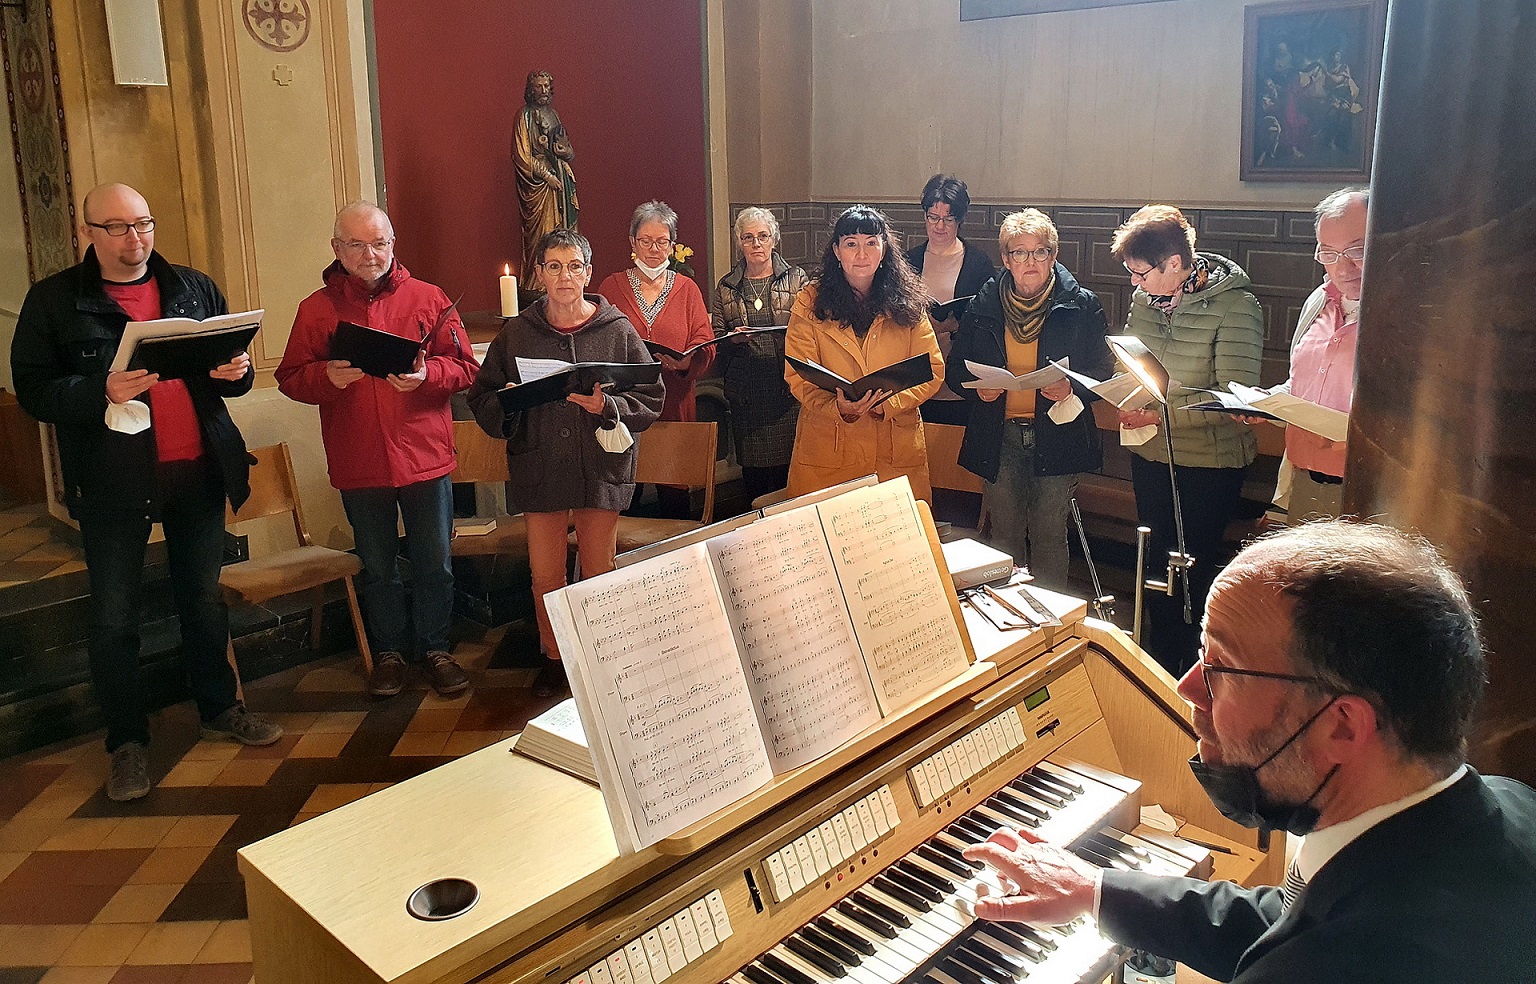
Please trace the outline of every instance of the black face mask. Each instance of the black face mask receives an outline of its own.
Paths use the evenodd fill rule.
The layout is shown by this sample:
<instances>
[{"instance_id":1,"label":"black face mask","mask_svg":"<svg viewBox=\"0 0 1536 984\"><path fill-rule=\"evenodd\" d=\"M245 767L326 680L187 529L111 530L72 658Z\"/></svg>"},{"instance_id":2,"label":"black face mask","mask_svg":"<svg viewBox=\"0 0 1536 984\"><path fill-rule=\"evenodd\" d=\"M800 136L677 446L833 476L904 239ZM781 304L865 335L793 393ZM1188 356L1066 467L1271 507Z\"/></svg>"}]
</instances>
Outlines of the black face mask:
<instances>
[{"instance_id":1,"label":"black face mask","mask_svg":"<svg viewBox=\"0 0 1536 984\"><path fill-rule=\"evenodd\" d=\"M1334 703L1335 697L1316 712L1270 755L1256 766L1216 765L1202 762L1198 753L1188 761L1192 772L1217 809L1230 820L1243 826L1267 831L1282 830L1301 836L1313 831L1321 814L1312 802L1338 771L1338 765L1334 766L1306 799L1298 804L1279 803L1270 799L1261 786L1257 773L1277 757L1298 738Z\"/></svg>"}]
</instances>

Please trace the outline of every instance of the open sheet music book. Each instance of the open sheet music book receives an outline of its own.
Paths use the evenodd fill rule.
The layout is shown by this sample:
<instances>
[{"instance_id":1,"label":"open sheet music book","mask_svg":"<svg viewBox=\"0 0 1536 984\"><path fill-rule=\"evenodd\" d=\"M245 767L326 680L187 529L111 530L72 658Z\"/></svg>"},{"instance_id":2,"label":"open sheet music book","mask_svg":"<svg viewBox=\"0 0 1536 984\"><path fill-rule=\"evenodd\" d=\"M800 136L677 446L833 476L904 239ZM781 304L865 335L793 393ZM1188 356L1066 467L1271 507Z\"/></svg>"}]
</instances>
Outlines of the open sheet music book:
<instances>
[{"instance_id":1,"label":"open sheet music book","mask_svg":"<svg viewBox=\"0 0 1536 984\"><path fill-rule=\"evenodd\" d=\"M598 782L590 749L583 729L574 698L564 701L529 721L515 742L513 751L561 770L595 785Z\"/></svg>"},{"instance_id":2,"label":"open sheet music book","mask_svg":"<svg viewBox=\"0 0 1536 984\"><path fill-rule=\"evenodd\" d=\"M965 672L969 659L948 602L945 585L905 477L779 515L549 594L545 599L621 851L631 852L673 835L770 783L775 776L812 762Z\"/></svg>"},{"instance_id":3,"label":"open sheet music book","mask_svg":"<svg viewBox=\"0 0 1536 984\"><path fill-rule=\"evenodd\" d=\"M206 376L209 371L229 362L240 352L246 351L262 323L264 309L217 316L200 321L188 318L173 318L127 322L110 372L144 369L166 380Z\"/></svg>"}]
</instances>

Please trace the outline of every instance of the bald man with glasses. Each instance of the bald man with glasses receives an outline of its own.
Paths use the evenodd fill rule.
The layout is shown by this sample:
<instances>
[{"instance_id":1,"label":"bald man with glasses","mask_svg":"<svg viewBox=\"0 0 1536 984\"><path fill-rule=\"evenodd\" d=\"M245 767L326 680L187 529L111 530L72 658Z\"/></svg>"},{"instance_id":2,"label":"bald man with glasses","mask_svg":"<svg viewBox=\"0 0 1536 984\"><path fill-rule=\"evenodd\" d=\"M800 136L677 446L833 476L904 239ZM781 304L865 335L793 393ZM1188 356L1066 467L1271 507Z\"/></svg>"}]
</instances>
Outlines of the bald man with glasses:
<instances>
[{"instance_id":1,"label":"bald man with glasses","mask_svg":"<svg viewBox=\"0 0 1536 984\"><path fill-rule=\"evenodd\" d=\"M228 613L218 586L225 532L225 501L237 508L250 496L245 442L225 407L225 399L248 393L253 380L249 356L243 352L201 377L165 381L144 370L110 371L127 322L172 317L202 320L227 313L225 298L210 277L190 268L171 264L154 250L155 219L144 196L125 184L107 184L89 191L82 204L82 237L90 243L80 263L33 285L24 302L12 346L12 370L18 401L33 418L55 424L63 473L65 506L79 522L91 591L89 661L93 690L106 724L106 748L113 758L106 794L114 801L135 800L150 793L148 708L139 670L144 561L152 523L162 524L181 633L181 654L205 736L252 745L269 745L281 738L282 728L246 711L237 699L237 679L227 659ZM108 426L109 408L135 403L147 408L150 425L132 432Z\"/></svg>"}]
</instances>

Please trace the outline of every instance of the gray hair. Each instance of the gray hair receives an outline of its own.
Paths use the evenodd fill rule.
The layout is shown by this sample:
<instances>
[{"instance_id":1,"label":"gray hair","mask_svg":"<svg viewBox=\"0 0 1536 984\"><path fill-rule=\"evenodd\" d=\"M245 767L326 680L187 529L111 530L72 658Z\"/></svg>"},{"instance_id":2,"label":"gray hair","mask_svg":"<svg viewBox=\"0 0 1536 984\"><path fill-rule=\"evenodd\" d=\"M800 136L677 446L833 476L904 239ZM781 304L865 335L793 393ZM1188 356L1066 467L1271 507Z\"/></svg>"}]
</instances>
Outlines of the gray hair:
<instances>
[{"instance_id":1,"label":"gray hair","mask_svg":"<svg viewBox=\"0 0 1536 984\"><path fill-rule=\"evenodd\" d=\"M779 244L781 237L780 227L776 217L770 210L755 206L749 206L741 210L735 218L733 226L733 234L738 240L747 226L756 223L762 223L767 225L772 235L775 247Z\"/></svg>"},{"instance_id":2,"label":"gray hair","mask_svg":"<svg viewBox=\"0 0 1536 984\"><path fill-rule=\"evenodd\" d=\"M1341 217L1350 206L1353 200L1358 197L1363 205L1368 207L1369 189L1363 186L1350 186L1332 192L1319 202L1314 210L1314 225L1320 224L1321 220Z\"/></svg>"},{"instance_id":3,"label":"gray hair","mask_svg":"<svg viewBox=\"0 0 1536 984\"><path fill-rule=\"evenodd\" d=\"M677 227L678 215L666 203L659 200L652 200L638 206L633 214L629 236L634 239L642 225L648 222L658 222L667 226L670 238L675 241L677 237Z\"/></svg>"},{"instance_id":4,"label":"gray hair","mask_svg":"<svg viewBox=\"0 0 1536 984\"><path fill-rule=\"evenodd\" d=\"M333 237L337 239L343 238L341 228L344 220L356 216L365 218L382 217L392 236L394 231L390 220L386 212L373 202L365 200L357 200L346 205L338 211L333 224Z\"/></svg>"},{"instance_id":5,"label":"gray hair","mask_svg":"<svg viewBox=\"0 0 1536 984\"><path fill-rule=\"evenodd\" d=\"M589 240L573 230L565 228L555 228L541 238L535 252L535 263L541 266L549 250L559 248L573 248L579 251L585 263L590 267L592 259L592 252Z\"/></svg>"}]
</instances>

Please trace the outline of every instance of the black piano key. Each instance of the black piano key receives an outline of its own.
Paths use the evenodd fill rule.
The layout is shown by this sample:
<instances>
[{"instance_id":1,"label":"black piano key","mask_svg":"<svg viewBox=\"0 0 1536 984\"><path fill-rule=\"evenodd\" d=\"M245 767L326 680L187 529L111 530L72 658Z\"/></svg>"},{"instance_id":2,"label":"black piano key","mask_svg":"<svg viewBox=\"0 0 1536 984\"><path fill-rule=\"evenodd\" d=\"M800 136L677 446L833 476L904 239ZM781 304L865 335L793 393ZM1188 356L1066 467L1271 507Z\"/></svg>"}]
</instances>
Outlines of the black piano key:
<instances>
[{"instance_id":1,"label":"black piano key","mask_svg":"<svg viewBox=\"0 0 1536 984\"><path fill-rule=\"evenodd\" d=\"M840 942L849 948L863 955L870 956L876 954L876 947L868 940L838 925L826 916L822 915L813 920L813 925L824 934Z\"/></svg>"},{"instance_id":2,"label":"black piano key","mask_svg":"<svg viewBox=\"0 0 1536 984\"><path fill-rule=\"evenodd\" d=\"M1073 793L1080 794L1085 792L1084 786L1073 780L1041 767L1037 765L1028 770L1030 774L1049 777L1049 780L1065 787Z\"/></svg>"},{"instance_id":3,"label":"black piano key","mask_svg":"<svg viewBox=\"0 0 1536 984\"><path fill-rule=\"evenodd\" d=\"M1088 842L1095 850L1118 859L1134 869L1141 869L1142 861L1130 847L1115 839L1095 832L1088 837Z\"/></svg>"},{"instance_id":4,"label":"black piano key","mask_svg":"<svg viewBox=\"0 0 1536 984\"><path fill-rule=\"evenodd\" d=\"M908 874L928 884L945 895L953 894L957 891L955 883L920 865L906 857L897 862L896 866Z\"/></svg>"},{"instance_id":5,"label":"black piano key","mask_svg":"<svg viewBox=\"0 0 1536 984\"><path fill-rule=\"evenodd\" d=\"M1028 969L1025 960L1007 954L996 948L989 939L975 934L967 942L968 946L975 949L995 964L1008 970L1016 976L1021 976L1027 973Z\"/></svg>"},{"instance_id":6,"label":"black piano key","mask_svg":"<svg viewBox=\"0 0 1536 984\"><path fill-rule=\"evenodd\" d=\"M989 798L984 802L988 808L1019 823L1032 828L1038 828L1042 821L1030 813L1018 808L1001 797L994 796Z\"/></svg>"},{"instance_id":7,"label":"black piano key","mask_svg":"<svg viewBox=\"0 0 1536 984\"><path fill-rule=\"evenodd\" d=\"M1011 786L1004 786L997 791L995 795L1022 810L1042 820L1050 819L1051 813L1036 803L1031 801Z\"/></svg>"},{"instance_id":8,"label":"black piano key","mask_svg":"<svg viewBox=\"0 0 1536 984\"><path fill-rule=\"evenodd\" d=\"M1069 800L1075 799L1079 795L1083 793L1083 787L1067 782L1045 770L1037 768L1028 771L1028 775L1049 790Z\"/></svg>"},{"instance_id":9,"label":"black piano key","mask_svg":"<svg viewBox=\"0 0 1536 984\"><path fill-rule=\"evenodd\" d=\"M813 978L769 951L758 958L759 963L790 984L819 984Z\"/></svg>"},{"instance_id":10,"label":"black piano key","mask_svg":"<svg viewBox=\"0 0 1536 984\"><path fill-rule=\"evenodd\" d=\"M1070 849L1073 853L1092 864L1102 868L1111 869L1117 867L1116 861L1087 846L1080 845Z\"/></svg>"},{"instance_id":11,"label":"black piano key","mask_svg":"<svg viewBox=\"0 0 1536 984\"><path fill-rule=\"evenodd\" d=\"M1025 928L1022 924L993 922L987 925L986 932L996 937L1011 946L1027 959L1035 963L1042 963L1046 957L1047 949L1022 935L1018 930ZM1049 949L1056 949L1053 943Z\"/></svg>"},{"instance_id":12,"label":"black piano key","mask_svg":"<svg viewBox=\"0 0 1536 984\"><path fill-rule=\"evenodd\" d=\"M977 844L985 841L990 834L990 830L983 831L975 824L962 815L944 829L944 832L957 841L966 846Z\"/></svg>"},{"instance_id":13,"label":"black piano key","mask_svg":"<svg viewBox=\"0 0 1536 984\"><path fill-rule=\"evenodd\" d=\"M990 980L963 964L951 958L946 958L939 964L938 969L962 984L1009 984L1009 982L997 982Z\"/></svg>"},{"instance_id":14,"label":"black piano key","mask_svg":"<svg viewBox=\"0 0 1536 984\"><path fill-rule=\"evenodd\" d=\"M906 915L898 911L862 889L853 892L852 898L856 901L857 905L890 925L903 929L910 927L911 921Z\"/></svg>"},{"instance_id":15,"label":"black piano key","mask_svg":"<svg viewBox=\"0 0 1536 984\"><path fill-rule=\"evenodd\" d=\"M846 966L856 966L862 964L862 956L852 948L818 928L812 923L801 928L798 935L809 943L815 946Z\"/></svg>"},{"instance_id":16,"label":"black piano key","mask_svg":"<svg viewBox=\"0 0 1536 984\"><path fill-rule=\"evenodd\" d=\"M1129 843L1120 839L1120 836L1129 836L1134 837L1134 835L1127 835L1113 828L1107 828L1108 832L1098 834L1108 841L1112 842L1131 855L1144 862L1149 862L1153 860L1152 853L1139 844L1133 842Z\"/></svg>"},{"instance_id":17,"label":"black piano key","mask_svg":"<svg viewBox=\"0 0 1536 984\"><path fill-rule=\"evenodd\" d=\"M833 977L839 978L847 976L847 970L843 963L795 934L783 940L783 946L790 951Z\"/></svg>"},{"instance_id":18,"label":"black piano key","mask_svg":"<svg viewBox=\"0 0 1536 984\"><path fill-rule=\"evenodd\" d=\"M757 964L753 963L742 968L741 974L754 984L786 984L786 982Z\"/></svg>"},{"instance_id":19,"label":"black piano key","mask_svg":"<svg viewBox=\"0 0 1536 984\"><path fill-rule=\"evenodd\" d=\"M1057 948L1057 944L1046 932L1025 924L1011 924L1010 928L1018 932L1021 936L1034 943L1043 950L1052 951Z\"/></svg>"},{"instance_id":20,"label":"black piano key","mask_svg":"<svg viewBox=\"0 0 1536 984\"><path fill-rule=\"evenodd\" d=\"M947 846L930 841L918 847L915 852L925 860L961 879L969 879L977 868L973 868L955 852L951 853ZM978 868L981 863L977 862Z\"/></svg>"},{"instance_id":21,"label":"black piano key","mask_svg":"<svg viewBox=\"0 0 1536 984\"><path fill-rule=\"evenodd\" d=\"M898 863L885 870L884 876L893 883L907 890L913 894L931 903L941 902L944 897L944 892L924 880L913 875Z\"/></svg>"},{"instance_id":22,"label":"black piano key","mask_svg":"<svg viewBox=\"0 0 1536 984\"><path fill-rule=\"evenodd\" d=\"M1014 975L1011 970L990 960L973 945L973 941L968 939L961 942L948 953L949 957L970 967L977 972L1002 984L1014 984Z\"/></svg>"},{"instance_id":23,"label":"black piano key","mask_svg":"<svg viewBox=\"0 0 1536 984\"><path fill-rule=\"evenodd\" d=\"M1037 798L1057 809L1064 809L1067 805L1066 798L1058 794L1049 787L1029 774L1026 774L1017 778L1013 784L1018 788L1024 789L1030 792Z\"/></svg>"},{"instance_id":24,"label":"black piano key","mask_svg":"<svg viewBox=\"0 0 1536 984\"><path fill-rule=\"evenodd\" d=\"M1005 825L1002 821L994 819L982 813L972 810L956 820L956 825L965 826L974 833L977 843L984 842L989 839L992 834Z\"/></svg>"},{"instance_id":25,"label":"black piano key","mask_svg":"<svg viewBox=\"0 0 1536 984\"><path fill-rule=\"evenodd\" d=\"M916 892L910 891L902 885L892 880L886 873L875 877L869 884L880 891L910 908L920 912L927 912L931 910L932 904Z\"/></svg>"}]
</instances>

